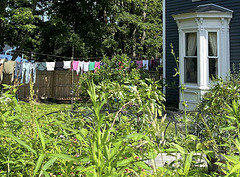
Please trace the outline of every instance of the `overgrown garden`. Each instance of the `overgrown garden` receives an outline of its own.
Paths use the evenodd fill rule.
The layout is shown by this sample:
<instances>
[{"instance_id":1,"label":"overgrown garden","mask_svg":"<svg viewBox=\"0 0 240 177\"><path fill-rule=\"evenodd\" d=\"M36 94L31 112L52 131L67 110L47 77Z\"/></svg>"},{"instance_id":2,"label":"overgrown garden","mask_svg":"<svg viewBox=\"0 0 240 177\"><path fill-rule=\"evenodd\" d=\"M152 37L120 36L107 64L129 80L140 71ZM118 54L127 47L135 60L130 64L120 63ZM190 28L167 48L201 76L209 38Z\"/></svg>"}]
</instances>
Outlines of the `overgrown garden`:
<instances>
[{"instance_id":1,"label":"overgrown garden","mask_svg":"<svg viewBox=\"0 0 240 177\"><path fill-rule=\"evenodd\" d=\"M232 72L227 80L216 80L206 94L195 112L183 112L178 118L165 107L165 97L162 91L162 81L156 81L149 78L143 70L137 70L130 60L161 58L161 0L129 1L130 0L79 1L49 0L0 0L0 49L4 48L5 44L17 47L13 59L23 53L27 59L36 59L49 61L57 59L53 56L64 56L70 58L81 59L96 58L100 56L105 65L95 73L82 74L79 81L74 90L80 94L81 102L75 102L74 106L66 105L44 104L36 102L32 83L30 83L30 97L28 103L17 100L16 95L18 87L2 85L0 96L0 176L6 177L45 176L62 176L67 177L71 176L96 177L135 176L139 177L150 176L155 177L172 176L187 177L228 176L236 177L240 176L240 159L239 155L240 147L240 124L239 97L240 99L239 72ZM175 156L174 160L160 167L156 165L154 159L160 154ZM49 55L37 55L41 53Z\"/></svg>"},{"instance_id":2,"label":"overgrown garden","mask_svg":"<svg viewBox=\"0 0 240 177\"><path fill-rule=\"evenodd\" d=\"M198 111L186 114L176 119L179 130L176 134L172 125L173 131L165 131L168 120L168 113L164 106L164 96L161 91L161 83L147 78L138 70L131 66L131 61L126 55L117 56L112 60L105 59L106 66L95 73L84 74L77 87L81 93L84 103L75 103L73 111L69 105L57 105L55 110L49 110L48 105L43 106L35 102L33 89L31 89L31 96L28 103L18 102L15 97L16 88L5 86L1 94L0 131L1 148L0 159L0 176L135 176L239 176L240 171L239 164L239 99L239 91L238 80L236 75L227 81L218 81L204 97L204 101L199 106ZM166 153L173 156L180 154L180 157L162 167L155 166L154 160L159 153ZM116 61L121 61L122 65L116 64ZM147 160L153 162L148 164Z\"/></svg>"}]
</instances>

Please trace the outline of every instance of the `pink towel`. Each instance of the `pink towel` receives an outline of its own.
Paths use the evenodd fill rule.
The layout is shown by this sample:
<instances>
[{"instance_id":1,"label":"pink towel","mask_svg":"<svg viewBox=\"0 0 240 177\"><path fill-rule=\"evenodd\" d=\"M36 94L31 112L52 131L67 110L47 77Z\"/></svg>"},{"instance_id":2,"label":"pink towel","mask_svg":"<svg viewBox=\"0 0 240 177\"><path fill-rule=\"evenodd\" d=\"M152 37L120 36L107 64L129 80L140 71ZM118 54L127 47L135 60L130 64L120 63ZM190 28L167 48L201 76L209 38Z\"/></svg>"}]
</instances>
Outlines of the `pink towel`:
<instances>
[{"instance_id":1,"label":"pink towel","mask_svg":"<svg viewBox=\"0 0 240 177\"><path fill-rule=\"evenodd\" d=\"M99 69L100 69L100 62L95 62L95 71L94 72L98 71L96 70Z\"/></svg>"},{"instance_id":2,"label":"pink towel","mask_svg":"<svg viewBox=\"0 0 240 177\"><path fill-rule=\"evenodd\" d=\"M143 66L142 60L137 60L136 62L137 68L135 69L141 69Z\"/></svg>"},{"instance_id":3,"label":"pink towel","mask_svg":"<svg viewBox=\"0 0 240 177\"><path fill-rule=\"evenodd\" d=\"M79 61L74 61L73 60L71 69L73 69L75 71L79 70L78 69Z\"/></svg>"}]
</instances>

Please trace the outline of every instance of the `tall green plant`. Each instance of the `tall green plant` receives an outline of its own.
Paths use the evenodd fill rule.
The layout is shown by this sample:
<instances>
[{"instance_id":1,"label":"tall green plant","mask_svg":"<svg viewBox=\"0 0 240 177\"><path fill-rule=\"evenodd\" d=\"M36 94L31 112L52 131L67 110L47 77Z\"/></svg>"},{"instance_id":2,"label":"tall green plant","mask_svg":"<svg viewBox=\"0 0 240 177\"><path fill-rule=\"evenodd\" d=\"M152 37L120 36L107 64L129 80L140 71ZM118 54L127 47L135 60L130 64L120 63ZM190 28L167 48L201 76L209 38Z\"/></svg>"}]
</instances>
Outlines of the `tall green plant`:
<instances>
[{"instance_id":1,"label":"tall green plant","mask_svg":"<svg viewBox=\"0 0 240 177\"><path fill-rule=\"evenodd\" d=\"M119 134L116 125L116 119L118 116L119 112L116 113L113 120L109 122L106 113L100 113L106 101L104 97L101 97L101 102L98 98L100 97L96 94L95 86L92 82L88 82L89 88L88 92L91 99L93 105L92 110L94 114L93 121L93 126L87 126L88 129L82 129L78 135L77 134L77 139L81 142L84 147L82 153L79 158L79 161L83 163L75 170L79 170L81 174L85 174L88 176L94 176L98 177L103 176L120 176L124 174L129 172L136 173L139 171L139 168L150 169L143 161L139 159L141 153L136 151L139 144L144 140L149 144L149 138L146 136L138 133L134 131L126 134Z\"/></svg>"}]
</instances>

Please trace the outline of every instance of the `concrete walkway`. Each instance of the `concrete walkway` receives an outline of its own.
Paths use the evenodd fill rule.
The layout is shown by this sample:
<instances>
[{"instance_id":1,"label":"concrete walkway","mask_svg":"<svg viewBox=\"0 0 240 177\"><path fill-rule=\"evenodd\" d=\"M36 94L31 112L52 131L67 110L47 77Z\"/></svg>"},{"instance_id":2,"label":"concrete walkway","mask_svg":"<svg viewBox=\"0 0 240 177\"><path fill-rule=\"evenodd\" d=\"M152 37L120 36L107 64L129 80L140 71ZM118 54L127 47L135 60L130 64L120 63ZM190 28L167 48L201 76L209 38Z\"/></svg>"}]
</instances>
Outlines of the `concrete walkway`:
<instances>
[{"instance_id":1,"label":"concrete walkway","mask_svg":"<svg viewBox=\"0 0 240 177\"><path fill-rule=\"evenodd\" d=\"M156 167L160 167L167 166L172 162L178 159L181 159L181 154L179 153L172 153L172 155L168 155L167 153L161 153L155 158L154 162L156 166ZM198 161L196 162L200 164L195 166L202 167L207 167L207 163L205 159L204 160L205 155L203 155L200 162L200 159L196 160ZM152 160L147 160L145 161L148 165L152 166ZM196 153L192 156L196 155L200 156L201 155L200 153Z\"/></svg>"}]
</instances>

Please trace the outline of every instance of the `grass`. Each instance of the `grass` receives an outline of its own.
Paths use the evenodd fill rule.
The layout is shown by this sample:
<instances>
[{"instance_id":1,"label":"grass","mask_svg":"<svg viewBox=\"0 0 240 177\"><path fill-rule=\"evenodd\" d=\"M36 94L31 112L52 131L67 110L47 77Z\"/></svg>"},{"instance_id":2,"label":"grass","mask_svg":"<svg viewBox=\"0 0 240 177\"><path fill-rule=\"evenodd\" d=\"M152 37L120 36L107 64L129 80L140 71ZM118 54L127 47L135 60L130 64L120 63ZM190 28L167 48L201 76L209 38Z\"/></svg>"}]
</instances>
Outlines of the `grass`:
<instances>
[{"instance_id":1,"label":"grass","mask_svg":"<svg viewBox=\"0 0 240 177\"><path fill-rule=\"evenodd\" d=\"M42 103L38 103L36 104L35 105L35 109L36 109L38 113L37 117L40 117L53 112L59 112L69 110L71 110L71 105L69 104L53 104L55 103L49 104ZM31 105L27 102L20 101L19 103L21 107L22 111L25 115L30 115L30 110L31 112L30 106Z\"/></svg>"}]
</instances>

